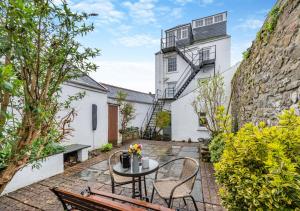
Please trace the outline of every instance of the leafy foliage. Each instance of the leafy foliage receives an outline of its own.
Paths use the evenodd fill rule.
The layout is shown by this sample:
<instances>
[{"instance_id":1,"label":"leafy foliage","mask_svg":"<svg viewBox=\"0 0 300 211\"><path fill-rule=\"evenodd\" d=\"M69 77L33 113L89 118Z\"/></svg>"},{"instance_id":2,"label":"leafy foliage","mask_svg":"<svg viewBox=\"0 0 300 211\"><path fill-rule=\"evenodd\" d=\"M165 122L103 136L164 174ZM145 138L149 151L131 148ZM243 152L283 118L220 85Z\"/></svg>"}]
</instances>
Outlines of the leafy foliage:
<instances>
[{"instance_id":1,"label":"leafy foliage","mask_svg":"<svg viewBox=\"0 0 300 211\"><path fill-rule=\"evenodd\" d=\"M265 26L265 29L270 33L272 33L274 30L277 24L278 19L281 12L280 8L276 5L277 6L273 7L268 16L269 16L269 19Z\"/></svg>"},{"instance_id":2,"label":"leafy foliage","mask_svg":"<svg viewBox=\"0 0 300 211\"><path fill-rule=\"evenodd\" d=\"M169 126L171 122L171 116L170 112L166 111L161 111L157 113L155 121L156 125L156 126L158 129L157 134L159 134L161 130Z\"/></svg>"},{"instance_id":3,"label":"leafy foliage","mask_svg":"<svg viewBox=\"0 0 300 211\"><path fill-rule=\"evenodd\" d=\"M225 115L225 110L224 106L220 106L217 110L216 118L219 129L219 134L215 135L209 145L209 149L211 157L211 162L218 162L220 159L223 153L225 146L225 139L227 134L231 132L232 127L231 126L232 123L230 115L226 114Z\"/></svg>"},{"instance_id":4,"label":"leafy foliage","mask_svg":"<svg viewBox=\"0 0 300 211\"><path fill-rule=\"evenodd\" d=\"M82 98L83 94L71 96L65 101L60 98L62 86L65 82L83 76L93 71L98 67L89 59L99 55L99 50L82 46L78 41L78 37L93 31L94 26L87 21L91 15L84 13L74 13L69 8L66 1L42 0L2 0L0 4L0 98L0 161L2 168L0 172L0 193L4 190L5 186L19 169L25 165L55 150L50 143L56 143L65 138L71 131L69 125L75 116L75 111L71 106L71 102ZM66 115L61 118L57 115L60 110Z\"/></svg>"},{"instance_id":5,"label":"leafy foliage","mask_svg":"<svg viewBox=\"0 0 300 211\"><path fill-rule=\"evenodd\" d=\"M218 126L217 119L216 120L218 109L224 102L224 83L223 78L219 73L214 76L206 79L202 79L198 80L198 94L196 98L193 102L192 105L195 111L198 116L198 119L202 118L201 113L205 113L207 118L208 123L205 125L206 127L210 132L212 136L219 134L220 130Z\"/></svg>"},{"instance_id":6,"label":"leafy foliage","mask_svg":"<svg viewBox=\"0 0 300 211\"><path fill-rule=\"evenodd\" d=\"M243 52L243 59L245 59L249 58L250 54L250 49L249 49Z\"/></svg>"},{"instance_id":7,"label":"leafy foliage","mask_svg":"<svg viewBox=\"0 0 300 211\"><path fill-rule=\"evenodd\" d=\"M211 162L218 162L220 159L223 153L225 146L225 144L223 134L219 134L214 137L213 138L209 144L209 149L211 158Z\"/></svg>"},{"instance_id":8,"label":"leafy foliage","mask_svg":"<svg viewBox=\"0 0 300 211\"><path fill-rule=\"evenodd\" d=\"M120 132L121 134L125 134L126 133L126 129L128 125L129 122L135 118L135 109L132 103L126 102L127 94L128 93L121 92L121 91L117 93L117 101L120 107L121 121L121 127Z\"/></svg>"},{"instance_id":9,"label":"leafy foliage","mask_svg":"<svg viewBox=\"0 0 300 211\"><path fill-rule=\"evenodd\" d=\"M103 144L100 149L101 152L107 152L111 150L112 150L113 146L111 143L106 143L108 144Z\"/></svg>"},{"instance_id":10,"label":"leafy foliage","mask_svg":"<svg viewBox=\"0 0 300 211\"><path fill-rule=\"evenodd\" d=\"M257 127L251 123L245 125L235 134L229 133L225 136L225 149L220 161L215 164L216 176L217 181L220 186L220 195L226 208L233 210L293 210L300 207L300 153L300 116L296 115L294 109L290 109L279 115L279 124L275 126L267 126L262 121Z\"/></svg>"}]
</instances>

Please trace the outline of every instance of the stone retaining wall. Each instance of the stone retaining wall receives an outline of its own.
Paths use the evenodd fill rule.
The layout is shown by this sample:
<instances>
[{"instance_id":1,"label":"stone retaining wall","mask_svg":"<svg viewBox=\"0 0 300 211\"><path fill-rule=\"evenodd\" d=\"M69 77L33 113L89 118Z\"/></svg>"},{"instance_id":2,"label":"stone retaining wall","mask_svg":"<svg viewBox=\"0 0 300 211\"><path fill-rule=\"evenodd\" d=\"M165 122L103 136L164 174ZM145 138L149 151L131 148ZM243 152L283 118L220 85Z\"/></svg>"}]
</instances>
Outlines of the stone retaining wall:
<instances>
[{"instance_id":1,"label":"stone retaining wall","mask_svg":"<svg viewBox=\"0 0 300 211\"><path fill-rule=\"evenodd\" d=\"M255 122L264 121L270 124L274 124L277 120L276 115L284 109L292 107L298 107L300 100L300 7L300 0L279 0L277 3L278 8L281 8L276 26L272 32L266 29L271 18L270 14L248 52L248 58L245 58L239 67L232 81L232 115L235 129L239 128L245 123L250 121Z\"/></svg>"}]
</instances>

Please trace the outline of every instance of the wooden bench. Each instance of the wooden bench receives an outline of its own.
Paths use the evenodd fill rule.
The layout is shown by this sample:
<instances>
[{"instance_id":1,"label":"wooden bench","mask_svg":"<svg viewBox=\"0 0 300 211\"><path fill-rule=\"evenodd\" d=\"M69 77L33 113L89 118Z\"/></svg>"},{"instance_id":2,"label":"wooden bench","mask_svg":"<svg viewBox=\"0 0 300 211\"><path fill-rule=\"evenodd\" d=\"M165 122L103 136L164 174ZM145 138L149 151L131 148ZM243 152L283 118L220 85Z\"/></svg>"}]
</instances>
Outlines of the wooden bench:
<instances>
[{"instance_id":1,"label":"wooden bench","mask_svg":"<svg viewBox=\"0 0 300 211\"><path fill-rule=\"evenodd\" d=\"M87 160L88 158L88 149L90 146L88 145L76 144L73 144L65 146L64 157L69 154L72 153L76 152L77 153L77 157L78 161L82 162L83 161Z\"/></svg>"},{"instance_id":2,"label":"wooden bench","mask_svg":"<svg viewBox=\"0 0 300 211\"><path fill-rule=\"evenodd\" d=\"M173 210L159 205L146 202L135 199L130 198L123 196L101 191L96 190L92 189L92 190L88 187L79 194L70 192L61 188L51 188L51 191L55 193L55 194L61 202L65 210L100 211L100 210L111 211L143 211L147 210L160 211L171 211Z\"/></svg>"}]
</instances>

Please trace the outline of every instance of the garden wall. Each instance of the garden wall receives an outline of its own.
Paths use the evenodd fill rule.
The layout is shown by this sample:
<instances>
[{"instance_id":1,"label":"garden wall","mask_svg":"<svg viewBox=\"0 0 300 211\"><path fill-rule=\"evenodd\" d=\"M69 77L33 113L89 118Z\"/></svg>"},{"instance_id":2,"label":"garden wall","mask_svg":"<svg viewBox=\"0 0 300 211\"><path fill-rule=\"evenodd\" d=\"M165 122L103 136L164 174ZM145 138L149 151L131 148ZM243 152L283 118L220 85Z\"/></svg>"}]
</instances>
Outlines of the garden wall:
<instances>
[{"instance_id":1,"label":"garden wall","mask_svg":"<svg viewBox=\"0 0 300 211\"><path fill-rule=\"evenodd\" d=\"M245 57L241 64L232 81L232 97L231 108L235 130L245 123L250 121L255 122L264 121L270 124L277 122L276 115L284 109L291 107L297 107L300 100L300 5L300 0L294 0L284 1L280 0L277 2L278 14L275 9L268 17L248 52L243 56Z\"/></svg>"},{"instance_id":2,"label":"garden wall","mask_svg":"<svg viewBox=\"0 0 300 211\"><path fill-rule=\"evenodd\" d=\"M29 185L63 172L64 170L64 166L63 153L59 153L48 157L39 161L40 166L38 167L40 168L33 168L32 164L29 164L17 172L12 179L5 188L2 194L2 195L16 190Z\"/></svg>"}]
</instances>

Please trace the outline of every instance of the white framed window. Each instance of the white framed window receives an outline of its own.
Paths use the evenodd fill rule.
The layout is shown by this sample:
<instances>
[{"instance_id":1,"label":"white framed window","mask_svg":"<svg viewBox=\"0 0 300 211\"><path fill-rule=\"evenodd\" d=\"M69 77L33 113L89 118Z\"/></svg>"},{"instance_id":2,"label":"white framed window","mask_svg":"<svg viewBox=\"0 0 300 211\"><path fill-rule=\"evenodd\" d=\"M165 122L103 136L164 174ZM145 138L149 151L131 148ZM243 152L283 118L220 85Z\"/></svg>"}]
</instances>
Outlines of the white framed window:
<instances>
[{"instance_id":1,"label":"white framed window","mask_svg":"<svg viewBox=\"0 0 300 211\"><path fill-rule=\"evenodd\" d=\"M178 40L183 39L187 39L188 37L188 29L186 26L185 28L181 28L177 30L177 38Z\"/></svg>"},{"instance_id":2,"label":"white framed window","mask_svg":"<svg viewBox=\"0 0 300 211\"><path fill-rule=\"evenodd\" d=\"M223 20L223 14L219 14L219 15L214 16L214 22L216 23L224 21Z\"/></svg>"},{"instance_id":3,"label":"white framed window","mask_svg":"<svg viewBox=\"0 0 300 211\"><path fill-rule=\"evenodd\" d=\"M206 26L209 25L213 24L213 17L208 17L206 18L205 19L205 24Z\"/></svg>"},{"instance_id":4,"label":"white framed window","mask_svg":"<svg viewBox=\"0 0 300 211\"><path fill-rule=\"evenodd\" d=\"M167 72L176 72L177 70L177 64L176 57L171 57L167 59L168 63L167 61L168 64L167 67Z\"/></svg>"},{"instance_id":5,"label":"white framed window","mask_svg":"<svg viewBox=\"0 0 300 211\"><path fill-rule=\"evenodd\" d=\"M198 117L198 121L199 127L206 127L208 123L207 116L206 118L206 113L204 112L199 112L198 115L199 119Z\"/></svg>"},{"instance_id":6,"label":"white framed window","mask_svg":"<svg viewBox=\"0 0 300 211\"><path fill-rule=\"evenodd\" d=\"M168 98L173 98L175 94L175 90L176 84L178 82L167 82L167 86L166 95Z\"/></svg>"},{"instance_id":7,"label":"white framed window","mask_svg":"<svg viewBox=\"0 0 300 211\"><path fill-rule=\"evenodd\" d=\"M188 38L188 28L182 28L181 31L181 39L185 39Z\"/></svg>"},{"instance_id":8,"label":"white framed window","mask_svg":"<svg viewBox=\"0 0 300 211\"><path fill-rule=\"evenodd\" d=\"M201 27L204 26L204 20L202 19L198 20L196 20L195 23L195 28Z\"/></svg>"},{"instance_id":9,"label":"white framed window","mask_svg":"<svg viewBox=\"0 0 300 211\"><path fill-rule=\"evenodd\" d=\"M203 61L209 60L210 58L210 49L203 49L202 54L203 52Z\"/></svg>"}]
</instances>

